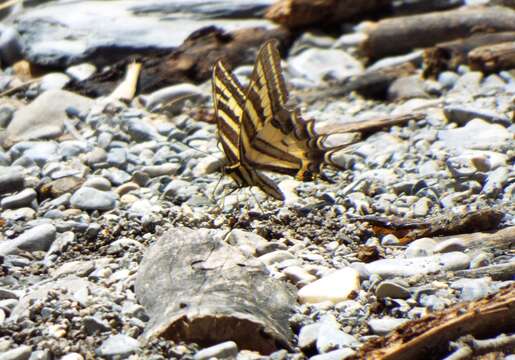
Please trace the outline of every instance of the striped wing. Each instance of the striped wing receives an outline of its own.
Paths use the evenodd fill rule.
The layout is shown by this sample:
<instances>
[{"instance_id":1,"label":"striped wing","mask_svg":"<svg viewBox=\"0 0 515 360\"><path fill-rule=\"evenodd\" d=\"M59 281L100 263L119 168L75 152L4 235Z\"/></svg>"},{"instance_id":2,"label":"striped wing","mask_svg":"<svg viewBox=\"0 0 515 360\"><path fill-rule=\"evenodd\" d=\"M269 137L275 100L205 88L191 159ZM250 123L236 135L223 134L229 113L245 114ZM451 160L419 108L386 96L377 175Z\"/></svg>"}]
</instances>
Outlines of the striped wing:
<instances>
[{"instance_id":1,"label":"striped wing","mask_svg":"<svg viewBox=\"0 0 515 360\"><path fill-rule=\"evenodd\" d=\"M240 146L241 152L247 161L257 168L295 176L301 180L309 180L316 174L320 172L324 163L334 164L330 159L332 154L342 147L326 148L323 145L326 136L317 135L314 129L314 121L304 121L297 110L289 109L286 103L288 99L288 94L280 65L280 57L276 47L277 42L272 40L265 43L259 51L248 88L245 95L245 103L243 108Z\"/></svg>"},{"instance_id":2,"label":"striped wing","mask_svg":"<svg viewBox=\"0 0 515 360\"><path fill-rule=\"evenodd\" d=\"M218 61L213 68L212 82L213 92L213 100L219 137L222 148L227 158L228 163L224 168L224 173L229 174L240 187L253 186L257 186L268 195L278 200L284 200L283 194L274 182L266 176L258 172L248 163L241 156L240 137L241 139L241 120L243 112L243 107L245 103L245 95L238 81L227 69L222 61Z\"/></svg>"}]
</instances>

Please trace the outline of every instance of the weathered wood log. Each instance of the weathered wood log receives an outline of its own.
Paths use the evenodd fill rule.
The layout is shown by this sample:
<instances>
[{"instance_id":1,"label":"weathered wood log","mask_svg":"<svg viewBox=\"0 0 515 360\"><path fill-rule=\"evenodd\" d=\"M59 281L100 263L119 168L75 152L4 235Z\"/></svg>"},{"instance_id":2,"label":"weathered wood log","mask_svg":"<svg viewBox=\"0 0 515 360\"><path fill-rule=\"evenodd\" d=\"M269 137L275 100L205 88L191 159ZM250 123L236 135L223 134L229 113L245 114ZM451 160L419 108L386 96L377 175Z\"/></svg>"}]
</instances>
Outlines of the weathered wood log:
<instances>
[{"instance_id":1,"label":"weathered wood log","mask_svg":"<svg viewBox=\"0 0 515 360\"><path fill-rule=\"evenodd\" d=\"M167 86L185 82L200 83L210 78L213 64L219 59L224 59L230 67L254 63L256 52L263 42L273 38L278 40L282 50L288 47L291 41L291 35L289 31L279 27L270 29L260 28L249 28L227 33L217 27L208 27L199 30L190 35L180 46L170 53L165 55L149 57L141 56L124 60L115 64L107 71L98 74L82 82L73 85L72 89L93 97L110 94L124 76L128 63L135 61L143 64L139 82L138 94L145 94Z\"/></svg>"},{"instance_id":2,"label":"weathered wood log","mask_svg":"<svg viewBox=\"0 0 515 360\"><path fill-rule=\"evenodd\" d=\"M478 235L480 239L479 244L486 244L485 239L488 235L483 233L473 234L474 233L496 229L497 226L505 216L504 212L494 209L484 209L464 214L453 214L437 216L424 221L403 219L399 218L389 218L374 216L353 216L352 219L368 222L371 226L372 231L379 236L383 236L389 234L393 234L400 239L401 244L407 244L416 239L426 237L447 236L461 234L468 234L474 240ZM510 243L514 242L515 232L512 228L507 228L508 236L503 231L500 238L492 234L492 240L497 247L506 242ZM443 241L447 238L441 238Z\"/></svg>"},{"instance_id":3,"label":"weathered wood log","mask_svg":"<svg viewBox=\"0 0 515 360\"><path fill-rule=\"evenodd\" d=\"M479 70L485 73L492 73L515 68L515 38L513 41L487 46L482 46L471 51L468 55L468 59L470 66L473 70Z\"/></svg>"},{"instance_id":4,"label":"weathered wood log","mask_svg":"<svg viewBox=\"0 0 515 360\"><path fill-rule=\"evenodd\" d=\"M140 266L135 284L136 295L139 301L145 308L150 318L142 338L146 340L155 337L163 337L174 341L194 342L203 346L207 346L231 340L237 343L240 349L248 349L268 354L280 348L289 348L292 335L288 323L296 298L295 290L286 284L272 278L263 264L251 256L242 254L239 250L223 241L224 232L208 229L193 230L186 228L176 228L165 233L146 253Z\"/></svg>"},{"instance_id":5,"label":"weathered wood log","mask_svg":"<svg viewBox=\"0 0 515 360\"><path fill-rule=\"evenodd\" d=\"M515 41L515 32L502 32L498 33L475 34L467 38L443 43L439 44L424 51L424 77L436 77L440 72L448 70L456 70L460 64L470 65L469 53L475 49L484 46L489 47L501 43Z\"/></svg>"},{"instance_id":6,"label":"weathered wood log","mask_svg":"<svg viewBox=\"0 0 515 360\"><path fill-rule=\"evenodd\" d=\"M371 59L375 59L390 55L402 54L417 48L431 47L438 43L449 41L470 36L473 32L480 29L486 32L515 31L515 11L505 7L493 6L495 7L471 7L427 14L393 18L382 20L370 26L366 32L368 37L361 47L362 52Z\"/></svg>"},{"instance_id":7,"label":"weathered wood log","mask_svg":"<svg viewBox=\"0 0 515 360\"><path fill-rule=\"evenodd\" d=\"M376 338L364 344L356 355L346 358L354 360L361 359L402 360L440 358L449 353L449 342L467 334L482 338L495 336L503 333L514 333L515 326L515 284L511 284L497 293L477 301L462 303L441 311L435 312L423 318L407 322L385 337Z\"/></svg>"},{"instance_id":8,"label":"weathered wood log","mask_svg":"<svg viewBox=\"0 0 515 360\"><path fill-rule=\"evenodd\" d=\"M388 6L391 0L319 0L315 1L311 0L280 0L273 4L269 9L265 15L266 18L278 23L289 28L295 28L313 25L320 25L324 26L338 24L346 20L354 18L363 14L383 9Z\"/></svg>"}]
</instances>

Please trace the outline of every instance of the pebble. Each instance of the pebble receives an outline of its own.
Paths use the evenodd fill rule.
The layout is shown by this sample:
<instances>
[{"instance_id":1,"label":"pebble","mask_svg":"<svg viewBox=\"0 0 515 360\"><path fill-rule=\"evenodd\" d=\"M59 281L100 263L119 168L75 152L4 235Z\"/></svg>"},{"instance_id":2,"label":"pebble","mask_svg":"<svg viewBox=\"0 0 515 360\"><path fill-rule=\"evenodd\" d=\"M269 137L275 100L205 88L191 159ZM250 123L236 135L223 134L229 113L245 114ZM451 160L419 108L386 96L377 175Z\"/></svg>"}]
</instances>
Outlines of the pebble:
<instances>
[{"instance_id":1,"label":"pebble","mask_svg":"<svg viewBox=\"0 0 515 360\"><path fill-rule=\"evenodd\" d=\"M319 83L327 79L338 80L342 80L348 77L359 74L363 71L363 65L353 57L344 51L339 49L329 49L311 48L304 51L299 54L289 58L288 63L290 72L307 78L315 83Z\"/></svg>"},{"instance_id":2,"label":"pebble","mask_svg":"<svg viewBox=\"0 0 515 360\"><path fill-rule=\"evenodd\" d=\"M468 268L471 259L465 254L460 252L451 252L449 253L441 254L423 257L418 257L406 259L381 259L365 265L367 269L370 273L379 275L384 278L414 276L414 275L435 273L440 271L459 270Z\"/></svg>"},{"instance_id":3,"label":"pebble","mask_svg":"<svg viewBox=\"0 0 515 360\"><path fill-rule=\"evenodd\" d=\"M7 26L3 24L0 27L0 60L4 67L15 64L19 60L23 59L23 43L19 33L14 27Z\"/></svg>"},{"instance_id":4,"label":"pebble","mask_svg":"<svg viewBox=\"0 0 515 360\"><path fill-rule=\"evenodd\" d=\"M391 101L396 101L409 99L414 98L428 98L430 97L425 88L425 82L417 75L412 76L402 77L397 79L389 86L388 91L388 99Z\"/></svg>"},{"instance_id":5,"label":"pebble","mask_svg":"<svg viewBox=\"0 0 515 360\"><path fill-rule=\"evenodd\" d=\"M501 125L508 126L511 124L508 118L497 113L493 111L469 106L462 106L452 104L454 105L448 105L444 107L444 113L447 119L452 122L455 122L461 126L476 118L482 119L488 122L492 123L496 123Z\"/></svg>"},{"instance_id":6,"label":"pebble","mask_svg":"<svg viewBox=\"0 0 515 360\"><path fill-rule=\"evenodd\" d=\"M309 284L300 289L298 293L298 297L301 304L306 303L317 303L326 301L330 301L334 304L347 299L352 293L358 291L360 287L359 273L354 269L350 267L346 267L335 271L329 274L324 276L320 279Z\"/></svg>"},{"instance_id":7,"label":"pebble","mask_svg":"<svg viewBox=\"0 0 515 360\"><path fill-rule=\"evenodd\" d=\"M4 198L0 201L0 206L4 209L15 209L23 207L31 206L33 202L37 196L36 190L28 188L14 195L9 196Z\"/></svg>"},{"instance_id":8,"label":"pebble","mask_svg":"<svg viewBox=\"0 0 515 360\"><path fill-rule=\"evenodd\" d=\"M394 281L385 280L385 281L380 282L375 291L376 296L378 299L391 298L395 298L406 299L410 298L411 294L409 290L404 286Z\"/></svg>"},{"instance_id":9,"label":"pebble","mask_svg":"<svg viewBox=\"0 0 515 360\"><path fill-rule=\"evenodd\" d=\"M468 279L464 278L453 282L450 285L451 288L461 290L460 298L464 301L472 301L480 299L488 295L493 290L491 286L492 282L490 278Z\"/></svg>"},{"instance_id":10,"label":"pebble","mask_svg":"<svg viewBox=\"0 0 515 360\"><path fill-rule=\"evenodd\" d=\"M40 87L40 91L43 92L51 90L60 90L64 88L71 81L70 77L62 73L57 72L55 73L49 73L45 75L41 78Z\"/></svg>"},{"instance_id":11,"label":"pebble","mask_svg":"<svg viewBox=\"0 0 515 360\"><path fill-rule=\"evenodd\" d=\"M351 335L347 334L339 329L336 321L323 321L318 332L316 343L316 347L319 353L326 353L332 350L344 347L355 347L361 344Z\"/></svg>"},{"instance_id":12,"label":"pebble","mask_svg":"<svg viewBox=\"0 0 515 360\"><path fill-rule=\"evenodd\" d=\"M19 250L32 251L30 252L39 251L44 251L48 250L53 242L56 238L56 227L51 224L43 224L34 227L26 231L14 239L0 242L0 255L6 256L4 255L14 254Z\"/></svg>"},{"instance_id":13,"label":"pebble","mask_svg":"<svg viewBox=\"0 0 515 360\"><path fill-rule=\"evenodd\" d=\"M118 334L116 335L112 335L106 339L96 351L98 356L105 356L109 357L118 356L125 357L130 354L136 351L140 348L139 342L135 339L129 336L122 334Z\"/></svg>"},{"instance_id":14,"label":"pebble","mask_svg":"<svg viewBox=\"0 0 515 360\"><path fill-rule=\"evenodd\" d=\"M242 230L238 229L234 229L227 235L226 241L230 244L236 246L245 254L253 256L260 256L266 254L269 250L270 244L267 240L260 236L252 232ZM265 256L265 260L267 259Z\"/></svg>"},{"instance_id":15,"label":"pebble","mask_svg":"<svg viewBox=\"0 0 515 360\"><path fill-rule=\"evenodd\" d=\"M87 179L83 184L84 187L88 187L96 189L102 191L110 191L111 189L111 183L106 178L99 176L92 176Z\"/></svg>"},{"instance_id":16,"label":"pebble","mask_svg":"<svg viewBox=\"0 0 515 360\"><path fill-rule=\"evenodd\" d=\"M102 211L110 210L114 208L116 204L116 196L113 192L101 191L91 187L84 186L75 192L70 199L70 204L74 207L83 210L104 210Z\"/></svg>"},{"instance_id":17,"label":"pebble","mask_svg":"<svg viewBox=\"0 0 515 360\"><path fill-rule=\"evenodd\" d=\"M93 105L93 100L67 91L59 90L51 90L43 93L36 98L33 102L17 111L6 130L6 137L4 140L4 146L10 146L19 141L46 138L55 138L63 134L64 127L64 121L68 119L65 110L69 107L77 108L81 112L86 112Z\"/></svg>"},{"instance_id":18,"label":"pebble","mask_svg":"<svg viewBox=\"0 0 515 360\"><path fill-rule=\"evenodd\" d=\"M162 107L164 107L173 113L175 113L181 110L185 100L195 101L201 99L205 96L204 92L198 87L192 84L187 83L183 83L162 88L148 95L144 95L140 96L144 106L150 111L155 111Z\"/></svg>"},{"instance_id":19,"label":"pebble","mask_svg":"<svg viewBox=\"0 0 515 360\"><path fill-rule=\"evenodd\" d=\"M493 149L503 146L508 146L508 142L512 140L512 135L506 128L501 125L495 124L491 124L481 119L473 119L467 123L464 127L447 130L442 130L438 132L438 139L442 141L445 147L449 149L459 149L463 148L472 149L484 149L482 150Z\"/></svg>"},{"instance_id":20,"label":"pebble","mask_svg":"<svg viewBox=\"0 0 515 360\"><path fill-rule=\"evenodd\" d=\"M14 349L6 351L0 354L0 360L28 360L31 354L32 350L31 346L23 345L20 346Z\"/></svg>"},{"instance_id":21,"label":"pebble","mask_svg":"<svg viewBox=\"0 0 515 360\"><path fill-rule=\"evenodd\" d=\"M343 360L356 354L356 351L353 350L348 348L342 348L344 349L339 349L335 350L322 354L313 356L308 359L312 360Z\"/></svg>"},{"instance_id":22,"label":"pebble","mask_svg":"<svg viewBox=\"0 0 515 360\"><path fill-rule=\"evenodd\" d=\"M84 360L83 356L81 354L74 352L73 352L65 354L62 358L61 356L60 360Z\"/></svg>"},{"instance_id":23,"label":"pebble","mask_svg":"<svg viewBox=\"0 0 515 360\"><path fill-rule=\"evenodd\" d=\"M228 341L209 347L203 349L199 351L194 355L193 360L206 360L214 358L219 359L231 359L235 358L238 353L238 347L236 343L232 341Z\"/></svg>"},{"instance_id":24,"label":"pebble","mask_svg":"<svg viewBox=\"0 0 515 360\"><path fill-rule=\"evenodd\" d=\"M95 65L88 63L83 63L77 65L71 66L66 69L65 73L72 78L77 81L82 81L86 80L92 76L96 71L97 70Z\"/></svg>"},{"instance_id":25,"label":"pebble","mask_svg":"<svg viewBox=\"0 0 515 360\"><path fill-rule=\"evenodd\" d=\"M434 239L430 238L420 238L410 243L406 249L405 252L406 257L410 258L415 257L423 257L433 255L435 247L437 243Z\"/></svg>"},{"instance_id":26,"label":"pebble","mask_svg":"<svg viewBox=\"0 0 515 360\"><path fill-rule=\"evenodd\" d=\"M11 193L17 191L22 190L24 186L24 176L19 172L8 168L7 170L3 170L0 176L0 195Z\"/></svg>"},{"instance_id":27,"label":"pebble","mask_svg":"<svg viewBox=\"0 0 515 360\"><path fill-rule=\"evenodd\" d=\"M387 317L382 317L384 318L372 319L368 320L368 325L371 329L372 333L377 335L382 336L386 335L396 328L405 323L409 321L408 319L402 319Z\"/></svg>"},{"instance_id":28,"label":"pebble","mask_svg":"<svg viewBox=\"0 0 515 360\"><path fill-rule=\"evenodd\" d=\"M269 266L282 262L286 260L295 259L295 256L289 252L285 250L276 250L260 256L257 258L266 265Z\"/></svg>"},{"instance_id":29,"label":"pebble","mask_svg":"<svg viewBox=\"0 0 515 360\"><path fill-rule=\"evenodd\" d=\"M493 171L488 174L487 180L483 187L482 192L490 196L491 197L496 198L501 192L508 181L510 176L510 172L507 167L499 167Z\"/></svg>"},{"instance_id":30,"label":"pebble","mask_svg":"<svg viewBox=\"0 0 515 360\"><path fill-rule=\"evenodd\" d=\"M300 266L289 266L282 271L290 281L300 287L304 286L317 280L316 276L312 275Z\"/></svg>"},{"instance_id":31,"label":"pebble","mask_svg":"<svg viewBox=\"0 0 515 360\"><path fill-rule=\"evenodd\" d=\"M466 250L467 249L467 245L462 239L458 238L452 238L445 240L438 243L433 249L434 253L445 253L457 251L458 252L462 252Z\"/></svg>"}]
</instances>

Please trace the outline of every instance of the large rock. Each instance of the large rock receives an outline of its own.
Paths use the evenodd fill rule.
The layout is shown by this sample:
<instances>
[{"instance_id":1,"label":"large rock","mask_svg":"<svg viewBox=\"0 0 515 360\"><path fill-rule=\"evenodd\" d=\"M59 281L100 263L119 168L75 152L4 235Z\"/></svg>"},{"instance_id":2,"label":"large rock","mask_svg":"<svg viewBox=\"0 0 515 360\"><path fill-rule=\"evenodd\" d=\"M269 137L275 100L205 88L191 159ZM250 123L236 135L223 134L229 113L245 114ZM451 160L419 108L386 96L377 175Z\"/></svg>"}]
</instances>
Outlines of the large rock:
<instances>
[{"instance_id":1,"label":"large rock","mask_svg":"<svg viewBox=\"0 0 515 360\"><path fill-rule=\"evenodd\" d=\"M21 141L39 139L56 138L63 134L64 126L64 121L68 118L65 111L69 107L75 108L80 112L87 112L93 104L93 100L67 91L59 90L53 90L45 92L36 98L33 102L17 111L5 132L2 145L5 147L10 147L14 144Z\"/></svg>"},{"instance_id":2,"label":"large rock","mask_svg":"<svg viewBox=\"0 0 515 360\"><path fill-rule=\"evenodd\" d=\"M146 253L139 269L135 284L136 296L149 315L150 320L143 335L144 339L160 336L176 341L195 342L203 346L208 346L227 341L234 341L240 349L247 349L269 354L279 347L289 347L291 336L288 320L295 301L295 294L293 289L270 276L262 263L252 256L246 256L237 249L223 241L224 232L206 229L193 230L186 228L175 228L164 234Z\"/></svg>"},{"instance_id":3,"label":"large rock","mask_svg":"<svg viewBox=\"0 0 515 360\"><path fill-rule=\"evenodd\" d=\"M171 49L179 45L193 32L205 26L216 25L229 30L261 25L272 26L271 22L259 19L260 15L273 1L269 0L262 0L250 2L245 0L231 1L201 2L193 0L142 1L132 1L116 0L114 1L87 1L71 2L55 1L28 9L17 19L16 28L21 33L25 47L26 57L33 63L50 66L65 66L89 60L100 61L115 61L125 57L128 52L143 52L152 49Z\"/></svg>"}]
</instances>

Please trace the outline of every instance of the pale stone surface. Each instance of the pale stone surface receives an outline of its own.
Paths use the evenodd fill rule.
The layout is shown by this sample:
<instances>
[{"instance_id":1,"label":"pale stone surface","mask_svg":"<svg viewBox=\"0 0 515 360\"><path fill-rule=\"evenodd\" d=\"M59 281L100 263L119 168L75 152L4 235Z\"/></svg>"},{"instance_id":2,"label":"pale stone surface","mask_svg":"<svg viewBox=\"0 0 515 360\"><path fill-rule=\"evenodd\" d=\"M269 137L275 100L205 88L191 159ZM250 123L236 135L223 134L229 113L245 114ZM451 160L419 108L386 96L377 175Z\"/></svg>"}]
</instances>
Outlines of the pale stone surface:
<instances>
[{"instance_id":1,"label":"pale stone surface","mask_svg":"<svg viewBox=\"0 0 515 360\"><path fill-rule=\"evenodd\" d=\"M317 303L325 301L330 301L335 304L348 298L352 291L358 291L360 286L359 274L355 269L348 267L338 270L302 288L298 293L299 301L302 303Z\"/></svg>"}]
</instances>

